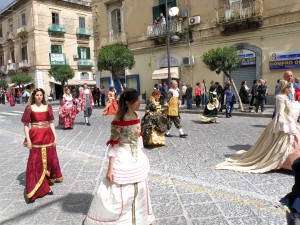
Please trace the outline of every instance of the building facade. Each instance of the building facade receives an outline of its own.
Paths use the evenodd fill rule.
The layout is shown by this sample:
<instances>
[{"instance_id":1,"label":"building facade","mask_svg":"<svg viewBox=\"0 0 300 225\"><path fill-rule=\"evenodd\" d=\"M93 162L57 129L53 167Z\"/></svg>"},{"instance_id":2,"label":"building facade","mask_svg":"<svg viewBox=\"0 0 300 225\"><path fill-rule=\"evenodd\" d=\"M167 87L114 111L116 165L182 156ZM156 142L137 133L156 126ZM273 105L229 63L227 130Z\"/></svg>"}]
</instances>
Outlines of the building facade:
<instances>
[{"instance_id":1,"label":"building facade","mask_svg":"<svg viewBox=\"0 0 300 225\"><path fill-rule=\"evenodd\" d=\"M262 78L267 80L270 94L274 94L274 89L277 79L282 78L284 70L289 69L294 71L295 76L299 76L300 50L298 43L298 38L300 31L300 2L296 0L285 1L261 0L168 0L168 10L165 7L166 0L125 0L94 0L93 4L94 18L94 26L97 37L95 41L95 54L104 46L117 43L127 45L135 54L136 65L131 71L126 71L124 79L129 87L140 88L141 93L151 93L154 84L166 81L168 61L166 45L166 31L164 25L159 24L155 21L160 14L166 15L170 8L175 6L179 8L178 16L169 16L168 30L171 36L176 36L177 43L170 43L170 55L171 77L177 79L182 83L188 83L195 86L196 82L202 82L203 79L217 81L223 83L225 79L224 75L218 75L207 68L201 58L204 53L213 48L228 46L234 46L243 62L241 68L231 73L238 88L242 80L247 80L250 87L253 81ZM113 83L110 74L104 71L96 80L108 85Z\"/></svg>"},{"instance_id":2,"label":"building facade","mask_svg":"<svg viewBox=\"0 0 300 225\"><path fill-rule=\"evenodd\" d=\"M60 0L53 1L41 0L16 0L0 12L0 62L2 79L6 79L8 83L11 83L11 77L17 73L23 73L30 74L33 79L31 87L44 88L48 96L51 93L58 97L62 91L60 83L49 77L49 70L51 66L62 65L70 65L75 74L74 78L68 82L70 86L81 85L85 82L89 84L95 84L94 77L94 44L92 32L92 9L90 1Z\"/></svg>"}]
</instances>

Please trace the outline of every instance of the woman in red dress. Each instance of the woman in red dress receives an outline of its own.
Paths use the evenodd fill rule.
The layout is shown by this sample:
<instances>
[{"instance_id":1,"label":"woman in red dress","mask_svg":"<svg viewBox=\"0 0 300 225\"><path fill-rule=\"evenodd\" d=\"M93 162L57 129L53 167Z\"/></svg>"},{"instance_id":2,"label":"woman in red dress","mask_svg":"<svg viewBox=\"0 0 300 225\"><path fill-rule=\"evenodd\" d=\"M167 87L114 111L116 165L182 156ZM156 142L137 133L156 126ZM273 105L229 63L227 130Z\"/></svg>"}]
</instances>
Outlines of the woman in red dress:
<instances>
[{"instance_id":1,"label":"woman in red dress","mask_svg":"<svg viewBox=\"0 0 300 225\"><path fill-rule=\"evenodd\" d=\"M73 125L76 117L76 115L78 112L77 105L74 105L74 103L76 103L75 99L72 97L70 89L66 87L65 89L65 93L63 96L62 102L62 106L59 109L59 125L64 126L65 129L73 129Z\"/></svg>"},{"instance_id":2,"label":"woman in red dress","mask_svg":"<svg viewBox=\"0 0 300 225\"><path fill-rule=\"evenodd\" d=\"M116 92L114 88L115 87L111 87L108 93L108 99L105 109L103 111L103 115L116 115L118 110L118 105L116 99Z\"/></svg>"},{"instance_id":3,"label":"woman in red dress","mask_svg":"<svg viewBox=\"0 0 300 225\"><path fill-rule=\"evenodd\" d=\"M26 175L26 196L30 202L34 202L36 198L41 197L47 194L53 195L53 193L50 188L50 185L54 184L55 181L60 182L63 180L56 151L56 134L53 122L54 118L52 108L45 100L45 93L43 89L37 88L32 93L32 97L30 100L30 104L26 107L21 121L24 123L24 130L26 137L25 143L30 150L27 166ZM29 129L29 123L31 123L31 129Z\"/></svg>"}]
</instances>

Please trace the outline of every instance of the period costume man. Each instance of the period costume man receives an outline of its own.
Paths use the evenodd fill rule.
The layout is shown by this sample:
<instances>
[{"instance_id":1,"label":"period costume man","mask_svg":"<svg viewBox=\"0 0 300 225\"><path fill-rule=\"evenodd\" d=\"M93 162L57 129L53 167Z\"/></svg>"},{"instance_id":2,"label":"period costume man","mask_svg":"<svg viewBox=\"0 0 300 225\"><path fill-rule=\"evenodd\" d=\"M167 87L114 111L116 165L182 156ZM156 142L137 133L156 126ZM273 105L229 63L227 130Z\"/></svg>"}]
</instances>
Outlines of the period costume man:
<instances>
[{"instance_id":1,"label":"period costume man","mask_svg":"<svg viewBox=\"0 0 300 225\"><path fill-rule=\"evenodd\" d=\"M177 81L173 80L171 83L171 85L172 85L167 94L166 101L166 113L168 120L167 128L167 132L165 134L166 137L172 137L171 133L170 135L170 131L172 124L173 122L175 126L179 131L179 136L182 138L184 138L188 135L184 133L183 133L179 111L179 106L181 103L180 99L179 101L180 95L180 90L179 92Z\"/></svg>"},{"instance_id":2,"label":"period costume man","mask_svg":"<svg viewBox=\"0 0 300 225\"><path fill-rule=\"evenodd\" d=\"M79 99L81 102L81 110L85 111L84 112L84 116L87 127L91 125L89 121L89 119L92 113L92 109L94 104L93 99L92 93L88 88L87 84L84 84L83 89L80 93L79 95Z\"/></svg>"}]
</instances>

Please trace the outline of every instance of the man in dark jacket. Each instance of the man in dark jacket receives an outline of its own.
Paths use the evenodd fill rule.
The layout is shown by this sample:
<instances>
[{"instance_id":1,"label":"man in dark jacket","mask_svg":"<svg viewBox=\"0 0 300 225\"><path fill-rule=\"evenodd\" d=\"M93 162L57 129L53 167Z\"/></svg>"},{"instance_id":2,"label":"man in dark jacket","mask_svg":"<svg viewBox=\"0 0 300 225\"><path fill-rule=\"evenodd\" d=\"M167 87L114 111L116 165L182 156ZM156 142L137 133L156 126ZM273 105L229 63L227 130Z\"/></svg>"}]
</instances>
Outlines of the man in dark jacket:
<instances>
[{"instance_id":1,"label":"man in dark jacket","mask_svg":"<svg viewBox=\"0 0 300 225\"><path fill-rule=\"evenodd\" d=\"M257 97L257 80L254 80L253 83L251 91L251 97L249 109L253 108L253 105L254 101Z\"/></svg>"},{"instance_id":2,"label":"man in dark jacket","mask_svg":"<svg viewBox=\"0 0 300 225\"><path fill-rule=\"evenodd\" d=\"M186 92L187 107L187 109L192 109L192 94L193 90L191 86L192 85L186 84L187 87Z\"/></svg>"}]
</instances>

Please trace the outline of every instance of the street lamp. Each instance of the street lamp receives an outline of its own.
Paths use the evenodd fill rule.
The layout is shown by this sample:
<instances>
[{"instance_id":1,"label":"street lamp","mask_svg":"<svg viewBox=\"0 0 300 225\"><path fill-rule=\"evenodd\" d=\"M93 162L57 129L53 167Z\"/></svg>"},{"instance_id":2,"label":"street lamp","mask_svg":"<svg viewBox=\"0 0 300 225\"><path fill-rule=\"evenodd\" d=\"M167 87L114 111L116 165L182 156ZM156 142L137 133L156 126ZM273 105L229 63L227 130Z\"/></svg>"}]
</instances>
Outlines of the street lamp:
<instances>
[{"instance_id":1,"label":"street lamp","mask_svg":"<svg viewBox=\"0 0 300 225\"><path fill-rule=\"evenodd\" d=\"M168 85L170 88L171 84L171 80L170 63L170 53L169 49L170 45L170 40L174 35L170 36L169 21L169 15L172 16L172 17L177 15L179 11L180 10L176 7L172 7L169 11L168 8L168 4L167 6L168 0L165 0L165 4L166 18L166 37L167 53L167 57L168 75ZM178 41L178 36L177 36L173 38L175 39L174 40Z\"/></svg>"}]
</instances>

